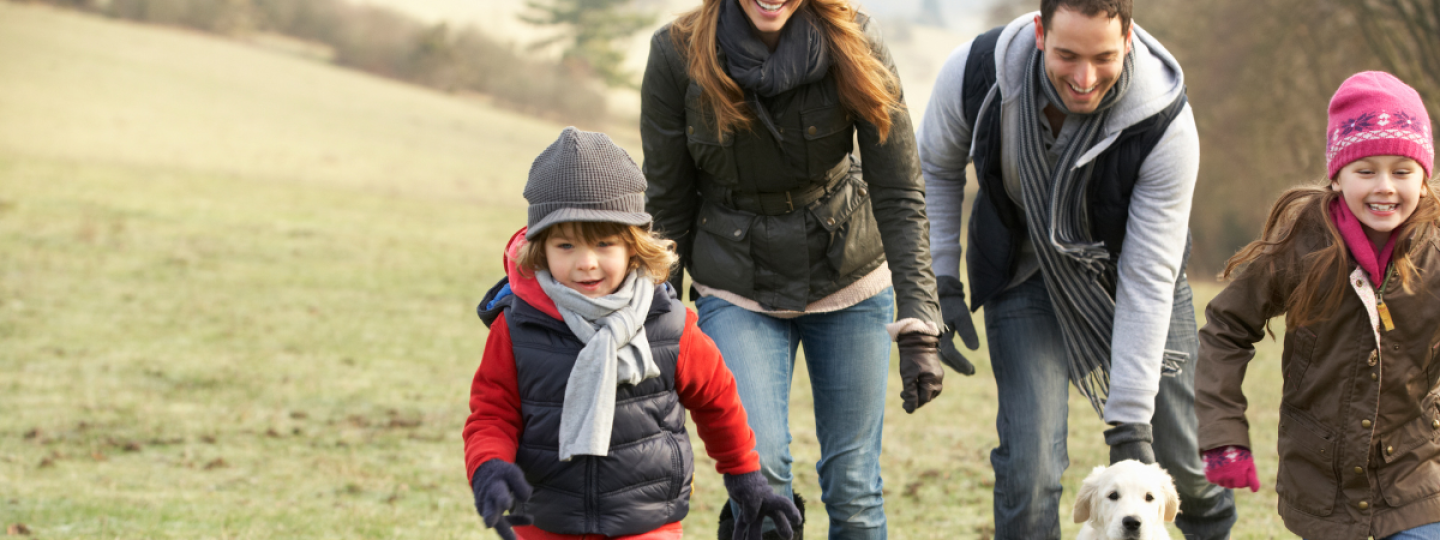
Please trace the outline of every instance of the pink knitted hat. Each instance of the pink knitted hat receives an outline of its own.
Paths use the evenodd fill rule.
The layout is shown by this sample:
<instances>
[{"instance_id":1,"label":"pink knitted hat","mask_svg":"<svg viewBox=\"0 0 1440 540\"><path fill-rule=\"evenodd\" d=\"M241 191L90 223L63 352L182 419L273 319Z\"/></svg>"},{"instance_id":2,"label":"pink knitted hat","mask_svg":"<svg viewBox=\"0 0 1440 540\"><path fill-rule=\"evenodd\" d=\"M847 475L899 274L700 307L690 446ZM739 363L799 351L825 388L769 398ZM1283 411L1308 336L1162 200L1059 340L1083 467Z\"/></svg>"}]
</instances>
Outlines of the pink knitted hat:
<instances>
[{"instance_id":1,"label":"pink knitted hat","mask_svg":"<svg viewBox=\"0 0 1440 540\"><path fill-rule=\"evenodd\" d=\"M1333 96L1329 106L1326 155L1329 178L1334 179L1340 170L1351 162L1368 156L1387 155L1411 157L1424 168L1427 180L1431 175L1434 161L1434 149L1429 116L1419 95L1414 89L1387 72L1369 71L1353 75L1342 84Z\"/></svg>"}]
</instances>

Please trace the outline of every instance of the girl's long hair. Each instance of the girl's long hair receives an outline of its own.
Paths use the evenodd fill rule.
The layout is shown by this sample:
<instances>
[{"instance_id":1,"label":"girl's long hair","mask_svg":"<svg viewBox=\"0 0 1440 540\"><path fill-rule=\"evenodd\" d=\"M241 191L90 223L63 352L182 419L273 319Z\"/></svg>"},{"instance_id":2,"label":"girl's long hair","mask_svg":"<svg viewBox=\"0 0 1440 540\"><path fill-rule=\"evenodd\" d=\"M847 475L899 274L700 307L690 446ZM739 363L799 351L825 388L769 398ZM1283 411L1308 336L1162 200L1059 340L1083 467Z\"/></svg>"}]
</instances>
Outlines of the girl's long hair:
<instances>
[{"instance_id":1,"label":"girl's long hair","mask_svg":"<svg viewBox=\"0 0 1440 540\"><path fill-rule=\"evenodd\" d=\"M899 81L876 56L856 19L857 11L845 0L803 0L801 7L792 17L790 24L807 12L814 18L826 37L840 101L843 108L876 126L882 144L886 141L892 124L890 114L901 107ZM718 59L716 31L721 2L733 2L737 0L704 0L701 6L679 16L672 24L670 34L677 48L686 52L688 77L701 87L700 105L713 114L716 128L721 135L738 129L749 129L754 119L739 85L726 74Z\"/></svg>"},{"instance_id":2,"label":"girl's long hair","mask_svg":"<svg viewBox=\"0 0 1440 540\"><path fill-rule=\"evenodd\" d=\"M1341 193L1330 188L1326 179L1326 184L1293 187L1284 192L1271 208L1260 238L1248 244L1228 260L1220 278L1228 279L1239 270L1257 263L1264 265L1256 271L1295 274L1276 276L1284 282L1297 283L1286 304L1286 327L1296 328L1322 321L1337 310L1347 288L1351 256L1330 212L1331 203L1341 197ZM1412 249L1423 244L1440 226L1440 206L1430 181L1423 183L1418 207L1407 221L1391 233L1397 236L1391 262L1396 270L1403 290L1409 293L1418 281L1418 270L1412 258ZM1283 263L1296 248L1297 231L1322 228L1328 233L1329 243L1323 248L1304 255L1296 264Z\"/></svg>"}]
</instances>

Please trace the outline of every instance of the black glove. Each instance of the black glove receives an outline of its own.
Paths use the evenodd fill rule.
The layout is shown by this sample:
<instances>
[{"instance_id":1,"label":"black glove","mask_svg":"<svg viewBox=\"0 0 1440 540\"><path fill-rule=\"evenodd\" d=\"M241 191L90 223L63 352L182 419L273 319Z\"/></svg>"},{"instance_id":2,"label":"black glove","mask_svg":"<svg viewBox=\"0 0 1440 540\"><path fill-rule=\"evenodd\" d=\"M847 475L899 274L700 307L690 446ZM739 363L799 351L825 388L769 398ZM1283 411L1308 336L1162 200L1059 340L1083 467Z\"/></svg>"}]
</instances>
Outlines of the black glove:
<instances>
[{"instance_id":1,"label":"black glove","mask_svg":"<svg viewBox=\"0 0 1440 540\"><path fill-rule=\"evenodd\" d=\"M900 335L897 340L900 355L899 366L903 387L901 395L905 412L910 413L929 402L940 394L942 389L944 373L940 358L939 337L913 332Z\"/></svg>"},{"instance_id":2,"label":"black glove","mask_svg":"<svg viewBox=\"0 0 1440 540\"><path fill-rule=\"evenodd\" d=\"M490 459L477 468L472 477L472 486L477 511L482 517L486 527L492 527L503 540L517 540L511 526L533 525L533 517L513 512L515 504L527 502L532 493L532 487L525 481L523 473L518 466L500 459ZM508 515L502 515L508 511L512 512Z\"/></svg>"},{"instance_id":3,"label":"black glove","mask_svg":"<svg viewBox=\"0 0 1440 540\"><path fill-rule=\"evenodd\" d=\"M1110 446L1110 464L1125 460L1136 460L1146 464L1156 463L1152 446L1153 440L1153 432L1151 424L1129 423L1124 423L1104 431L1105 443Z\"/></svg>"},{"instance_id":4,"label":"black glove","mask_svg":"<svg viewBox=\"0 0 1440 540\"><path fill-rule=\"evenodd\" d=\"M942 321L945 326L940 337L941 360L952 369L964 375L974 375L975 368L954 345L953 338L957 333L970 351L978 349L978 336L965 300L964 286L957 278L949 276L937 276L939 299L942 315Z\"/></svg>"},{"instance_id":5,"label":"black glove","mask_svg":"<svg viewBox=\"0 0 1440 540\"><path fill-rule=\"evenodd\" d=\"M769 517L776 526L776 532L783 538L788 539L793 536L794 526L802 523L801 514L793 501L774 492L760 472L754 472L736 475L728 474L724 475L724 484L728 492L730 500L734 502L739 511L734 517L734 540L761 540L763 519Z\"/></svg>"}]
</instances>

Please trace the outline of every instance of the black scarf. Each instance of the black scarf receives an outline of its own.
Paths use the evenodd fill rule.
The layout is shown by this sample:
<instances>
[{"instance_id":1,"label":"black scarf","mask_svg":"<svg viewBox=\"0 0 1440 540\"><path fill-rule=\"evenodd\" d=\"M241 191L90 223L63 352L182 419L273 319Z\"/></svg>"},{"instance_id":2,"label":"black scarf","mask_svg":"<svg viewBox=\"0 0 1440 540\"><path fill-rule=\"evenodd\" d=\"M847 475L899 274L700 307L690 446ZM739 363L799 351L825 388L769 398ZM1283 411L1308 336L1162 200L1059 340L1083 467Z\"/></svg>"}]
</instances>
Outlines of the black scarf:
<instances>
[{"instance_id":1,"label":"black scarf","mask_svg":"<svg viewBox=\"0 0 1440 540\"><path fill-rule=\"evenodd\" d=\"M795 12L783 28L775 51L771 52L758 36L737 0L722 0L717 25L717 43L725 56L726 72L745 91L747 100L778 143L782 139L768 112L756 96L767 98L822 79L830 67L827 40L808 9Z\"/></svg>"}]
</instances>

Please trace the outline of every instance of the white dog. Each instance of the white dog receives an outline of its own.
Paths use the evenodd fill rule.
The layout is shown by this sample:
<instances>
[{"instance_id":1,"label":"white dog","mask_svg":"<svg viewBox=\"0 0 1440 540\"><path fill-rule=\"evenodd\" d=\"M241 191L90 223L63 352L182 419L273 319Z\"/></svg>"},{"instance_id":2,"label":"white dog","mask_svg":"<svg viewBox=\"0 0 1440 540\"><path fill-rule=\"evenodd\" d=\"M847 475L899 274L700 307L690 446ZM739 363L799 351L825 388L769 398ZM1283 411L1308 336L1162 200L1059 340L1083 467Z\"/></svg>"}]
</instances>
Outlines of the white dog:
<instances>
[{"instance_id":1,"label":"white dog","mask_svg":"<svg viewBox=\"0 0 1440 540\"><path fill-rule=\"evenodd\" d=\"M1096 467L1083 483L1074 506L1074 522L1083 524L1078 540L1169 540L1169 535L1164 523L1173 521L1179 509L1179 498L1170 475L1156 464L1146 465L1134 460L1126 460L1107 467Z\"/></svg>"}]
</instances>

